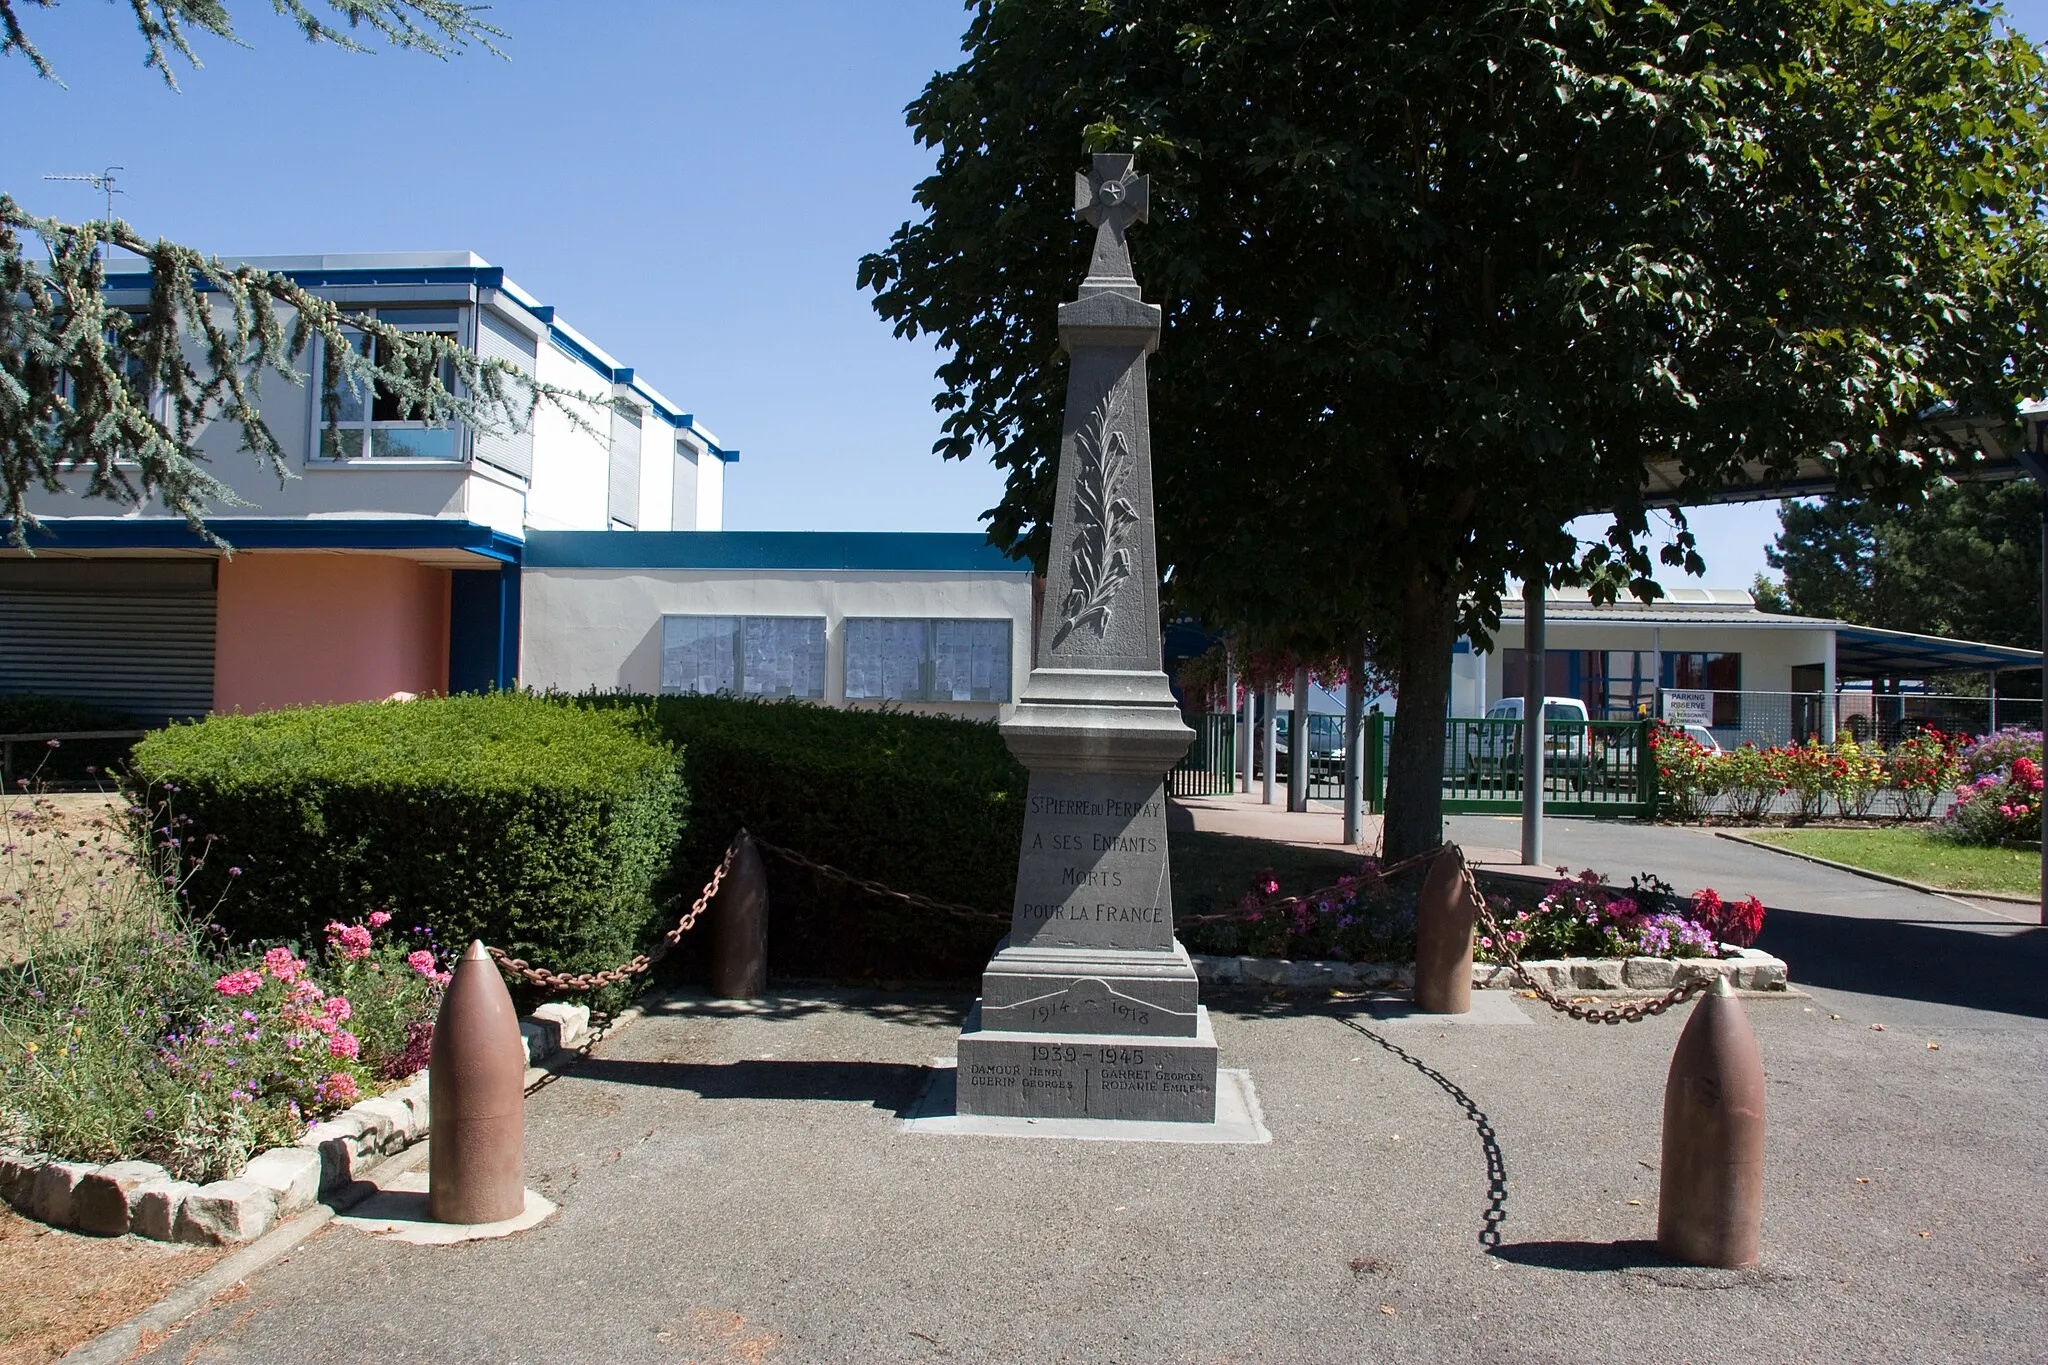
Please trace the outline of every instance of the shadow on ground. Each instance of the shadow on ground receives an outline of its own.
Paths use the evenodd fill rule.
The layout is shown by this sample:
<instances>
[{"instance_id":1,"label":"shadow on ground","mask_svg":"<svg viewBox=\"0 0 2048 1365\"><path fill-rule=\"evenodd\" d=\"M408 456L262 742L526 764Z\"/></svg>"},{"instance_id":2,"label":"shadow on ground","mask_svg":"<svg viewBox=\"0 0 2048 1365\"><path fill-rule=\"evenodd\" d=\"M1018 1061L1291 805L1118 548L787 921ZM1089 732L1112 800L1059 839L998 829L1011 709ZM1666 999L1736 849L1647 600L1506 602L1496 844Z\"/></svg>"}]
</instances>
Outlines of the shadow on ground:
<instances>
[{"instance_id":1,"label":"shadow on ground","mask_svg":"<svg viewBox=\"0 0 2048 1365\"><path fill-rule=\"evenodd\" d=\"M1960 920L1950 924L1850 917L1771 908L1757 946L1787 961L1793 984L2048 1019L2048 928L2007 927ZM1939 916L1945 903L1929 898L1931 914Z\"/></svg>"},{"instance_id":2,"label":"shadow on ground","mask_svg":"<svg viewBox=\"0 0 2048 1365\"><path fill-rule=\"evenodd\" d=\"M922 1066L864 1061L755 1059L726 1063L700 1063L593 1057L583 1060L574 1073L576 1080L692 1091L706 1100L836 1101L867 1104L899 1114L906 1112L927 1080L928 1069Z\"/></svg>"},{"instance_id":3,"label":"shadow on ground","mask_svg":"<svg viewBox=\"0 0 2048 1365\"><path fill-rule=\"evenodd\" d=\"M1493 1247L1487 1253L1496 1258L1516 1264L1540 1268L1580 1272L1608 1272L1653 1267L1670 1267L1679 1264L1660 1254L1654 1242L1646 1240L1625 1240L1614 1242L1563 1241L1542 1241L1504 1244Z\"/></svg>"}]
</instances>

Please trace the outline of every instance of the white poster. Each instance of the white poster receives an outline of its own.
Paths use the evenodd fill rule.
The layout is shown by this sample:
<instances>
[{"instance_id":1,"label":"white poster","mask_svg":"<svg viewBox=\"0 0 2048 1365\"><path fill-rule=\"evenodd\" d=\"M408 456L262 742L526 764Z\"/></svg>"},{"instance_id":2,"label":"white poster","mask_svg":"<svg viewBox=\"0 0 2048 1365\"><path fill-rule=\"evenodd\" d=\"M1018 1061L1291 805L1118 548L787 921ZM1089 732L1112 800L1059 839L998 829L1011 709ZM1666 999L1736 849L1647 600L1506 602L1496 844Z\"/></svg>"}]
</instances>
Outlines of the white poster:
<instances>
[{"instance_id":1,"label":"white poster","mask_svg":"<svg viewBox=\"0 0 2048 1365\"><path fill-rule=\"evenodd\" d=\"M1662 718L1668 725L1710 725L1712 712L1712 692L1703 690L1677 690L1667 689L1662 692Z\"/></svg>"},{"instance_id":2,"label":"white poster","mask_svg":"<svg viewBox=\"0 0 2048 1365\"><path fill-rule=\"evenodd\" d=\"M736 644L740 618L727 616L665 616L662 621L662 654L660 688L663 693L717 693L735 690Z\"/></svg>"}]
</instances>

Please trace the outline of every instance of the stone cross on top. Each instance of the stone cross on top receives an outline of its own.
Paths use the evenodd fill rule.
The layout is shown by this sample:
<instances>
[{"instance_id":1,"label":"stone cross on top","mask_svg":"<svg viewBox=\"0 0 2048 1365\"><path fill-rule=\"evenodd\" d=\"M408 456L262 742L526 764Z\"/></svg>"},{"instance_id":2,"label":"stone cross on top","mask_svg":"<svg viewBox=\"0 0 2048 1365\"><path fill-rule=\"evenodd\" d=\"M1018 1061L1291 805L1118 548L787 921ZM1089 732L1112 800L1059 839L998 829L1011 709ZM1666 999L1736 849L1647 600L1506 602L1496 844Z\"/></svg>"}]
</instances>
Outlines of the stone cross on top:
<instances>
[{"instance_id":1,"label":"stone cross on top","mask_svg":"<svg viewBox=\"0 0 2048 1365\"><path fill-rule=\"evenodd\" d=\"M1095 153L1091 172L1075 172L1075 213L1098 229L1089 271L1079 291L1081 296L1104 291L1139 296L1139 289L1133 273L1126 237L1128 223L1147 221L1149 177L1134 173L1134 156L1123 153Z\"/></svg>"}]
</instances>

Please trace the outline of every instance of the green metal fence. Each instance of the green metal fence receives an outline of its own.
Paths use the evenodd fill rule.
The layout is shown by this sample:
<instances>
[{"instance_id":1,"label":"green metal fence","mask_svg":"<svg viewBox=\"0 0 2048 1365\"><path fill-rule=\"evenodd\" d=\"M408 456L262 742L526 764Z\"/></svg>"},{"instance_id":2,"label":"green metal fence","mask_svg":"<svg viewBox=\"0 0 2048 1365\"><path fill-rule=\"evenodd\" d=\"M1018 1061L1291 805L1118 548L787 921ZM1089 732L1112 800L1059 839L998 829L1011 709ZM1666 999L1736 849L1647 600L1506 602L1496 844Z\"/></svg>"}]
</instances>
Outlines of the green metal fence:
<instances>
[{"instance_id":1,"label":"green metal fence","mask_svg":"<svg viewBox=\"0 0 2048 1365\"><path fill-rule=\"evenodd\" d=\"M1544 811L1550 814L1653 818L1657 796L1655 765L1650 756L1646 721L1545 721ZM1521 807L1523 721L1453 717L1446 721L1443 757L1443 807L1449 813L1518 813ZM1232 715L1217 713L1193 718L1196 740L1169 776L1169 791L1176 795L1217 795L1235 791L1236 733ZM1342 802L1345 759L1342 716L1312 714L1309 718L1308 797L1314 801ZM1368 812L1384 809L1387 761L1394 721L1392 716L1367 715L1363 725L1363 798ZM1283 715L1275 782L1283 789L1288 776L1291 740ZM1263 778L1263 754L1254 746L1255 777Z\"/></svg>"},{"instance_id":2,"label":"green metal fence","mask_svg":"<svg viewBox=\"0 0 2048 1365\"><path fill-rule=\"evenodd\" d=\"M1657 795L1655 766L1649 754L1649 724L1639 721L1549 721L1544 722L1545 750L1543 804L1545 813L1648 818L1654 815ZM1453 717L1445 722L1443 761L1443 806L1451 813L1516 813L1521 809L1523 777L1523 721ZM1375 715L1365 720L1365 798L1368 810L1382 810L1393 717Z\"/></svg>"},{"instance_id":3,"label":"green metal fence","mask_svg":"<svg viewBox=\"0 0 2048 1365\"><path fill-rule=\"evenodd\" d=\"M1188 796L1227 794L1234 791L1235 729L1232 716L1226 713L1214 713L1192 718L1195 740L1167 778L1170 794Z\"/></svg>"}]
</instances>

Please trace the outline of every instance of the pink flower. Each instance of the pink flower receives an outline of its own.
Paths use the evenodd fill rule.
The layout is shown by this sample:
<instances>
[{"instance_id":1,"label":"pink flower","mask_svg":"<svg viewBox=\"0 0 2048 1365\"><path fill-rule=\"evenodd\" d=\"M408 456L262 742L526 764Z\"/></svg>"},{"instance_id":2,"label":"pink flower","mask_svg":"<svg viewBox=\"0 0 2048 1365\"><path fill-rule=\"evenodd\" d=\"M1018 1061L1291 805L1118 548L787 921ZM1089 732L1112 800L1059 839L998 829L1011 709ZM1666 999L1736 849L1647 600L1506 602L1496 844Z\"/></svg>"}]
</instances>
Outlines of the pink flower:
<instances>
[{"instance_id":1,"label":"pink flower","mask_svg":"<svg viewBox=\"0 0 2048 1365\"><path fill-rule=\"evenodd\" d=\"M421 975L432 977L436 970L436 964L432 953L425 949L419 949L408 954L406 958L407 965Z\"/></svg>"},{"instance_id":2,"label":"pink flower","mask_svg":"<svg viewBox=\"0 0 2048 1365\"><path fill-rule=\"evenodd\" d=\"M346 998L339 996L326 998L323 1005L323 1013L328 1019L338 1023L348 1020L352 1014L352 1006Z\"/></svg>"},{"instance_id":3,"label":"pink flower","mask_svg":"<svg viewBox=\"0 0 2048 1365\"><path fill-rule=\"evenodd\" d=\"M368 923L371 928L378 928L390 922L392 918L391 913L384 911L374 911L368 917Z\"/></svg>"},{"instance_id":4,"label":"pink flower","mask_svg":"<svg viewBox=\"0 0 2048 1365\"><path fill-rule=\"evenodd\" d=\"M1493 944L1491 937L1482 935L1479 939L1480 946L1486 948L1492 948Z\"/></svg>"},{"instance_id":5,"label":"pink flower","mask_svg":"<svg viewBox=\"0 0 2048 1365\"><path fill-rule=\"evenodd\" d=\"M352 1033L343 1030L333 1033L328 1042L328 1051L332 1057L347 1059L354 1059L359 1055L360 1047L359 1041Z\"/></svg>"},{"instance_id":6,"label":"pink flower","mask_svg":"<svg viewBox=\"0 0 2048 1365\"><path fill-rule=\"evenodd\" d=\"M324 995L323 989L309 979L301 979L292 984L287 998L295 1004L321 999Z\"/></svg>"},{"instance_id":7,"label":"pink flower","mask_svg":"<svg viewBox=\"0 0 2048 1365\"><path fill-rule=\"evenodd\" d=\"M305 963L294 956L288 948L280 946L268 950L263 956L263 970L282 982L292 982L305 970Z\"/></svg>"},{"instance_id":8,"label":"pink flower","mask_svg":"<svg viewBox=\"0 0 2048 1365\"><path fill-rule=\"evenodd\" d=\"M341 1103L351 1103L359 1097L359 1091L354 1078L345 1072L335 1072L326 1078L318 1088L327 1099Z\"/></svg>"},{"instance_id":9,"label":"pink flower","mask_svg":"<svg viewBox=\"0 0 2048 1365\"><path fill-rule=\"evenodd\" d=\"M343 925L338 922L331 922L325 927L329 944L348 960L353 961L369 956L371 949L371 935L369 929L361 925Z\"/></svg>"},{"instance_id":10,"label":"pink flower","mask_svg":"<svg viewBox=\"0 0 2048 1365\"><path fill-rule=\"evenodd\" d=\"M243 969L221 976L214 984L214 989L223 996L240 996L253 994L262 986L263 975L254 969Z\"/></svg>"}]
</instances>

